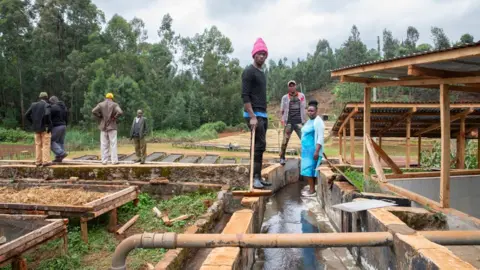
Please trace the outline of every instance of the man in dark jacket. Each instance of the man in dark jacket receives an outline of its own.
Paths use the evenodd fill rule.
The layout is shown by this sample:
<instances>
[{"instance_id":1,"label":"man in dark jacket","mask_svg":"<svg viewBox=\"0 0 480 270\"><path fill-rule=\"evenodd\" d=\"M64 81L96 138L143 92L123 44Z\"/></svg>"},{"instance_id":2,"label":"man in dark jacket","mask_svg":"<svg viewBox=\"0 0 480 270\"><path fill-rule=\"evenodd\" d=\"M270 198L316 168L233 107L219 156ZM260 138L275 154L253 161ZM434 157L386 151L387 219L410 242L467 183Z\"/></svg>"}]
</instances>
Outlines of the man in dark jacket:
<instances>
[{"instance_id":1,"label":"man in dark jacket","mask_svg":"<svg viewBox=\"0 0 480 270\"><path fill-rule=\"evenodd\" d=\"M146 120L143 116L143 112L142 110L138 110L137 112L137 116L133 121L130 133L130 138L134 140L135 146L135 151L137 158L138 159L134 162L139 162L142 164L146 163L145 162L146 154L146 144L145 137L147 134L147 129Z\"/></svg>"},{"instance_id":2,"label":"man in dark jacket","mask_svg":"<svg viewBox=\"0 0 480 270\"><path fill-rule=\"evenodd\" d=\"M55 158L54 162L62 162L64 158L68 155L65 151L64 146L64 141L66 133L66 126L68 122L68 111L64 103L55 96L51 96L49 100L51 105L51 116L53 128L52 130L51 145L51 150L55 153Z\"/></svg>"},{"instance_id":3,"label":"man in dark jacket","mask_svg":"<svg viewBox=\"0 0 480 270\"><path fill-rule=\"evenodd\" d=\"M51 136L52 126L50 106L48 102L48 94L45 92L41 92L39 96L39 101L32 104L25 114L26 119L32 124L32 128L35 133L35 151L36 157L35 164L38 166L47 166L51 164L50 159L50 150Z\"/></svg>"}]
</instances>

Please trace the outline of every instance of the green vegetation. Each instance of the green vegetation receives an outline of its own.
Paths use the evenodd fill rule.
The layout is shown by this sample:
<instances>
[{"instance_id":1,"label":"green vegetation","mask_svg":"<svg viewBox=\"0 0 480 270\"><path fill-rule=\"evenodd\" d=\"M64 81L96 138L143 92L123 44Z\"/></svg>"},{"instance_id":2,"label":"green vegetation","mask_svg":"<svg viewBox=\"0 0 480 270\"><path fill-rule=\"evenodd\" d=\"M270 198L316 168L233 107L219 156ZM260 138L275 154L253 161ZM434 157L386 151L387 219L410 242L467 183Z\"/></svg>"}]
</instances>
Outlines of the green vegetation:
<instances>
[{"instance_id":1,"label":"green vegetation","mask_svg":"<svg viewBox=\"0 0 480 270\"><path fill-rule=\"evenodd\" d=\"M421 163L423 167L428 168L439 168L441 161L441 146L439 142L434 142L432 149L423 150L421 157ZM477 160L477 151L478 145L475 141L471 140L467 140L465 151L465 169L476 169L478 161ZM455 168L456 160L456 153L451 151L450 155L451 161L451 168Z\"/></svg>"},{"instance_id":2,"label":"green vegetation","mask_svg":"<svg viewBox=\"0 0 480 270\"><path fill-rule=\"evenodd\" d=\"M68 254L62 256L60 249L63 240L59 239L43 244L37 251L28 253L26 257L29 264L39 270L85 270L108 269L111 262L111 257L120 240L116 238L114 234L107 232L108 216L102 216L97 219L89 222L89 241L87 245L82 241L78 222L70 222L68 229ZM156 200L145 193L139 194L139 203L136 208L131 202L118 209L118 224L123 224L136 214L141 215L136 223L127 231L128 235L145 232L182 232L186 226L193 224L197 217L205 213L207 208L203 200L216 200L216 192L197 192L184 195L175 196L168 200ZM146 261L155 265L163 256L167 250L163 249L139 249L130 253L127 268L132 269L139 269ZM185 221L176 222L170 227L165 226L161 220L154 216L152 209L155 205L160 211L168 213L171 219L184 214L190 214L195 217ZM7 267L1 270L11 269Z\"/></svg>"},{"instance_id":3,"label":"green vegetation","mask_svg":"<svg viewBox=\"0 0 480 270\"><path fill-rule=\"evenodd\" d=\"M359 171L350 169L346 169L344 172L345 176L347 176L354 186L357 187L360 192L363 192L363 183L364 185L363 177L363 173Z\"/></svg>"},{"instance_id":4,"label":"green vegetation","mask_svg":"<svg viewBox=\"0 0 480 270\"><path fill-rule=\"evenodd\" d=\"M154 142L191 142L201 140L208 140L218 138L218 133L223 132L227 127L226 123L219 121L216 122L203 124L198 130L190 131L173 129L169 129L160 131L154 131L151 137L146 139Z\"/></svg>"}]
</instances>

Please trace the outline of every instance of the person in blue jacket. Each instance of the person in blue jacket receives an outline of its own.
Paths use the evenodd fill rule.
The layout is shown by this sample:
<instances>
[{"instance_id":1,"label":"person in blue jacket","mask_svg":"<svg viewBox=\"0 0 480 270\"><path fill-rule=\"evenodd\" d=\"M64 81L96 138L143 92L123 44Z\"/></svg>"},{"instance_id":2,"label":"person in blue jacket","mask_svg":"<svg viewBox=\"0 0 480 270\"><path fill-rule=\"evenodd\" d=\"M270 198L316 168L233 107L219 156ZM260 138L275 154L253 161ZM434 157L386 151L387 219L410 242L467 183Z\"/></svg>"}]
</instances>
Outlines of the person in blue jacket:
<instances>
[{"instance_id":1,"label":"person in blue jacket","mask_svg":"<svg viewBox=\"0 0 480 270\"><path fill-rule=\"evenodd\" d=\"M315 188L315 179L318 175L318 171L316 170L321 163L324 147L323 148L324 140L324 123L322 119L318 114L318 102L314 100L309 102L307 109L307 114L309 119L302 128L301 149L301 175L308 180L309 189L301 192L303 196L311 197L316 195Z\"/></svg>"}]
</instances>

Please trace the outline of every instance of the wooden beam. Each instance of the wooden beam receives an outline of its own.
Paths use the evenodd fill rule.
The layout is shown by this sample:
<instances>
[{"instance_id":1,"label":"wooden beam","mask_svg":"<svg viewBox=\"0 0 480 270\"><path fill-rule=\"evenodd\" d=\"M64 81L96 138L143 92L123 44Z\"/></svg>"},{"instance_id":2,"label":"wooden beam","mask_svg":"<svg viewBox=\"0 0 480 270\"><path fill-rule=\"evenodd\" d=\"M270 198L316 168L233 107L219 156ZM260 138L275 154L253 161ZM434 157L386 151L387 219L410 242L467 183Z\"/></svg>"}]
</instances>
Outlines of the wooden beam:
<instances>
[{"instance_id":1,"label":"wooden beam","mask_svg":"<svg viewBox=\"0 0 480 270\"><path fill-rule=\"evenodd\" d=\"M359 112L359 111L358 107L354 107L354 108L349 114L343 121L342 124L339 129L339 133L344 129L346 125L353 116Z\"/></svg>"},{"instance_id":2,"label":"wooden beam","mask_svg":"<svg viewBox=\"0 0 480 270\"><path fill-rule=\"evenodd\" d=\"M376 174L380 181L381 182L386 182L386 180L384 172L379 160L376 158L375 153L376 153L372 144L372 140L370 136L371 135L365 134L365 141L368 154L364 159L369 159L372 163L375 170Z\"/></svg>"},{"instance_id":3,"label":"wooden beam","mask_svg":"<svg viewBox=\"0 0 480 270\"><path fill-rule=\"evenodd\" d=\"M343 155L342 157L343 151L343 133L339 132L339 152L340 160L344 161L343 160Z\"/></svg>"},{"instance_id":4,"label":"wooden beam","mask_svg":"<svg viewBox=\"0 0 480 270\"><path fill-rule=\"evenodd\" d=\"M341 76L340 81L342 83L348 82L355 83L366 83L383 82L387 82L392 80L387 79L369 78L365 77L351 76Z\"/></svg>"},{"instance_id":5,"label":"wooden beam","mask_svg":"<svg viewBox=\"0 0 480 270\"><path fill-rule=\"evenodd\" d=\"M444 78L461 77L480 76L480 72L463 72L451 71L443 70L428 68L412 65L409 65L411 66L408 66L408 75L411 76L424 76L435 77Z\"/></svg>"},{"instance_id":6,"label":"wooden beam","mask_svg":"<svg viewBox=\"0 0 480 270\"><path fill-rule=\"evenodd\" d=\"M399 174L386 174L385 177L390 181L394 181L397 179L420 179L425 178L440 177L441 172L436 171L438 172L415 172ZM480 169L471 169L467 170L465 169L461 170L457 170L453 169L455 170L450 170L450 175L453 176L477 175L480 175Z\"/></svg>"},{"instance_id":7,"label":"wooden beam","mask_svg":"<svg viewBox=\"0 0 480 270\"><path fill-rule=\"evenodd\" d=\"M379 157L385 161L395 174L401 174L403 173L400 169L395 163L382 148L378 145L372 140L371 142L374 149L379 156Z\"/></svg>"},{"instance_id":8,"label":"wooden beam","mask_svg":"<svg viewBox=\"0 0 480 270\"><path fill-rule=\"evenodd\" d=\"M480 127L477 132L477 138L478 136L477 143L477 168L480 169Z\"/></svg>"},{"instance_id":9,"label":"wooden beam","mask_svg":"<svg viewBox=\"0 0 480 270\"><path fill-rule=\"evenodd\" d=\"M480 76L470 76L472 77L449 78L435 78L429 79L407 80L399 80L386 82L368 83L365 84L369 87L380 87L401 86L413 86L420 87L445 84L445 85L450 84L461 84L476 83L480 83Z\"/></svg>"},{"instance_id":10,"label":"wooden beam","mask_svg":"<svg viewBox=\"0 0 480 270\"><path fill-rule=\"evenodd\" d=\"M448 122L449 126L450 127L450 123L460 119L463 117L465 117L475 111L474 108L470 108L466 110L451 117L450 116L450 109L449 107L448 115L449 123ZM442 122L438 124L434 124L420 131L415 133L415 136L419 136L428 132L441 128L441 126ZM450 130L451 129L449 127L449 132Z\"/></svg>"},{"instance_id":11,"label":"wooden beam","mask_svg":"<svg viewBox=\"0 0 480 270\"><path fill-rule=\"evenodd\" d=\"M369 137L371 132L370 129L370 120L371 106L370 108L371 102L371 97L372 89L368 87L367 86L364 90L364 120L363 118L364 125L363 129L364 133L363 152L363 167L364 180L365 182L368 178L369 180L370 171L369 173L370 167L370 161L367 146L367 137Z\"/></svg>"},{"instance_id":12,"label":"wooden beam","mask_svg":"<svg viewBox=\"0 0 480 270\"><path fill-rule=\"evenodd\" d=\"M418 65L422 64L439 62L444 61L453 60L466 57L476 56L480 55L480 46L474 46L470 47L462 48L440 52L431 53L422 55L415 56L394 60L389 60L376 63L362 65L354 67L338 70L331 72L331 77L336 77L344 75L350 75L369 72L378 71L397 68L404 68L410 65Z\"/></svg>"},{"instance_id":13,"label":"wooden beam","mask_svg":"<svg viewBox=\"0 0 480 270\"><path fill-rule=\"evenodd\" d=\"M421 157L422 145L421 140L422 142L422 137L420 136L418 136L418 147L417 152L418 150L417 157L418 155L417 160L417 167L421 167Z\"/></svg>"},{"instance_id":14,"label":"wooden beam","mask_svg":"<svg viewBox=\"0 0 480 270\"><path fill-rule=\"evenodd\" d=\"M456 164L457 169L464 169L465 167L465 148L466 144L465 137L465 116L463 116L460 120L460 132L457 138L458 142L457 157L458 157L457 162L457 166Z\"/></svg>"},{"instance_id":15,"label":"wooden beam","mask_svg":"<svg viewBox=\"0 0 480 270\"><path fill-rule=\"evenodd\" d=\"M382 134L386 132L397 125L402 122L406 119L410 118L410 122L411 120L411 115L415 113L417 110L417 108L410 108L408 112L404 113L401 117L390 122L391 123L378 133L381 134Z\"/></svg>"},{"instance_id":16,"label":"wooden beam","mask_svg":"<svg viewBox=\"0 0 480 270\"><path fill-rule=\"evenodd\" d=\"M376 102L370 105L371 108L406 108L404 109L413 108L440 108L440 104L438 103L398 103L380 102ZM454 104L450 104L450 108L480 108L480 103L459 103L455 104L454 102ZM346 104L346 108L352 108L356 107L360 108L364 108L364 104L360 102L354 102ZM422 115L419 112L418 115Z\"/></svg>"},{"instance_id":17,"label":"wooden beam","mask_svg":"<svg viewBox=\"0 0 480 270\"><path fill-rule=\"evenodd\" d=\"M410 146L411 128L411 115L408 115L406 119L407 123L406 130L406 153L405 151L406 157L406 168L410 168L411 161L410 158Z\"/></svg>"},{"instance_id":18,"label":"wooden beam","mask_svg":"<svg viewBox=\"0 0 480 270\"><path fill-rule=\"evenodd\" d=\"M355 127L354 118L350 118L350 156L350 162L352 165L355 164Z\"/></svg>"},{"instance_id":19,"label":"wooden beam","mask_svg":"<svg viewBox=\"0 0 480 270\"><path fill-rule=\"evenodd\" d=\"M441 123L441 152L440 193L440 203L443 208L450 208L450 121L450 99L449 94L448 85L443 84L440 85Z\"/></svg>"}]
</instances>

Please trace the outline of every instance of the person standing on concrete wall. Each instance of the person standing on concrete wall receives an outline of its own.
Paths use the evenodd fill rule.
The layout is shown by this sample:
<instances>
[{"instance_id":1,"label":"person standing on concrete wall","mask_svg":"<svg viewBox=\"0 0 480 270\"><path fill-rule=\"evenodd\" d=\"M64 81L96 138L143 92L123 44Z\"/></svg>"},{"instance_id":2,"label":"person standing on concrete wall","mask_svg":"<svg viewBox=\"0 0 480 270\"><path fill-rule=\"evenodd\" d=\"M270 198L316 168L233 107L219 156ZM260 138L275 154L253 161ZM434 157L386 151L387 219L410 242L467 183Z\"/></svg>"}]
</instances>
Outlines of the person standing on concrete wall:
<instances>
[{"instance_id":1,"label":"person standing on concrete wall","mask_svg":"<svg viewBox=\"0 0 480 270\"><path fill-rule=\"evenodd\" d=\"M101 132L101 150L102 164L106 166L108 159L109 155L112 163L114 165L118 164L117 145L117 120L123 113L119 105L113 101L114 96L111 92L106 94L106 99L98 104L92 111L92 113L100 122L98 127Z\"/></svg>"},{"instance_id":2,"label":"person standing on concrete wall","mask_svg":"<svg viewBox=\"0 0 480 270\"><path fill-rule=\"evenodd\" d=\"M252 52L253 64L246 67L242 74L242 97L244 104L244 116L251 130L255 129L255 145L251 145L254 149L254 155L253 159L254 163L254 182L253 184L254 188L261 189L272 184L262 180L261 174L263 159L263 154L266 148L266 135L268 124L267 108L266 87L267 82L265 72L261 69L268 55L268 50L264 41L260 38L258 38L255 43Z\"/></svg>"},{"instance_id":3,"label":"person standing on concrete wall","mask_svg":"<svg viewBox=\"0 0 480 270\"><path fill-rule=\"evenodd\" d=\"M45 92L41 92L39 95L39 101L32 104L25 114L25 118L32 124L32 128L35 133L35 162L36 166L47 166L51 164L50 159L50 154L51 134L52 128L51 111L51 107L48 102L48 94Z\"/></svg>"},{"instance_id":4,"label":"person standing on concrete wall","mask_svg":"<svg viewBox=\"0 0 480 270\"><path fill-rule=\"evenodd\" d=\"M143 116L143 111L138 109L137 113L137 117L134 118L131 129L130 134L130 139L134 140L135 147L135 151L137 158L135 162L139 162L143 165L145 163L146 153L146 143L145 138L147 134L147 127L146 120Z\"/></svg>"},{"instance_id":5,"label":"person standing on concrete wall","mask_svg":"<svg viewBox=\"0 0 480 270\"><path fill-rule=\"evenodd\" d=\"M64 158L68 155L64 147L64 142L66 134L66 127L68 123L68 110L64 103L55 96L51 96L49 100L51 105L51 117L53 126L51 140L51 151L55 153L55 158L54 162L62 162Z\"/></svg>"},{"instance_id":6,"label":"person standing on concrete wall","mask_svg":"<svg viewBox=\"0 0 480 270\"><path fill-rule=\"evenodd\" d=\"M318 114L318 101L309 101L307 112L309 119L302 128L301 149L301 176L302 176L308 179L308 190L302 191L302 195L308 197L315 196L315 180L318 176L318 171L316 170L321 163L323 154L324 136L324 123L322 119Z\"/></svg>"},{"instance_id":7,"label":"person standing on concrete wall","mask_svg":"<svg viewBox=\"0 0 480 270\"><path fill-rule=\"evenodd\" d=\"M293 130L301 140L301 129L307 118L305 110L306 110L306 100L304 94L297 91L296 86L296 82L292 80L288 82L288 93L282 97L281 104L281 122L284 127L283 139L281 147L280 156L280 163L285 166L285 155L288 143L290 139Z\"/></svg>"}]
</instances>

